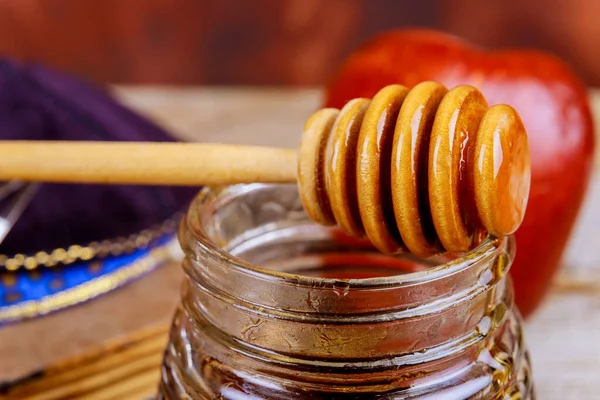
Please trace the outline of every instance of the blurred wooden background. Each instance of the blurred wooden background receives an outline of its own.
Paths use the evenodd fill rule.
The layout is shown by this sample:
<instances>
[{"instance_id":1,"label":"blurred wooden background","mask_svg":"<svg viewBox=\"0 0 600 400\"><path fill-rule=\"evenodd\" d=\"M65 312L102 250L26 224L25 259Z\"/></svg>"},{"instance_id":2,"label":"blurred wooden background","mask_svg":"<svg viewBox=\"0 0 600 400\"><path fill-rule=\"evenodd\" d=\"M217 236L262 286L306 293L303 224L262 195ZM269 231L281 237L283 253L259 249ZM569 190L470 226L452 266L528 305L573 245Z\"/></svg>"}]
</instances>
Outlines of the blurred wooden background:
<instances>
[{"instance_id":1,"label":"blurred wooden background","mask_svg":"<svg viewBox=\"0 0 600 400\"><path fill-rule=\"evenodd\" d=\"M569 61L592 86L600 83L600 54L595 41L600 37L600 2L593 0L505 0L481 1L459 0L94 0L0 0L0 52L23 59L40 61L99 83L232 84L255 85L313 85L325 82L337 64L358 44L375 33L395 27L417 26L437 28L458 34L477 43L492 46L525 45L553 51Z\"/></svg>"}]
</instances>

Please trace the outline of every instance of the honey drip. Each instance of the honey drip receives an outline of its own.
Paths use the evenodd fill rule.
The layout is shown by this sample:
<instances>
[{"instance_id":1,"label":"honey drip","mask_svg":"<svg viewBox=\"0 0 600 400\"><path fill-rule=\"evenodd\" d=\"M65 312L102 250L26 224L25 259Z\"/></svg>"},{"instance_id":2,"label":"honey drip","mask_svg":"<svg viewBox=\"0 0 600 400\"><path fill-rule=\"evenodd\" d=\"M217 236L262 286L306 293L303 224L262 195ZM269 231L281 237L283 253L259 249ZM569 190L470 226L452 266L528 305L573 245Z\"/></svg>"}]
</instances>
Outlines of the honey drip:
<instances>
[{"instance_id":1,"label":"honey drip","mask_svg":"<svg viewBox=\"0 0 600 400\"><path fill-rule=\"evenodd\" d=\"M526 130L517 112L507 104L489 107L482 93L472 86L462 85L450 90L435 82L424 82L410 89L400 85L390 85L380 90L371 100L360 98L349 101L341 110L330 108L318 110L306 123L300 147L298 170L299 191L305 210L312 219L323 225L338 225L351 236L359 238L366 236L379 251L391 255L405 250L423 258L443 251L462 252L472 249L484 235L499 237L513 233L522 222L529 194L530 180L530 161Z\"/></svg>"}]
</instances>

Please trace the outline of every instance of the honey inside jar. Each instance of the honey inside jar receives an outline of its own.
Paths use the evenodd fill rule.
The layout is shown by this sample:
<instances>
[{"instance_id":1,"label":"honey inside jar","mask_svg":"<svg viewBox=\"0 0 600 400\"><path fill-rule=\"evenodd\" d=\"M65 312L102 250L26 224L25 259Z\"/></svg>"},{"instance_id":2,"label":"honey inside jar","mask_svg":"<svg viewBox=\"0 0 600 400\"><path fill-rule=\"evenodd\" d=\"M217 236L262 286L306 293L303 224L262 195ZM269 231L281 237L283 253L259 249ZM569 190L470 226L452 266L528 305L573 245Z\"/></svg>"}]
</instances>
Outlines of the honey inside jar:
<instances>
[{"instance_id":1,"label":"honey inside jar","mask_svg":"<svg viewBox=\"0 0 600 400\"><path fill-rule=\"evenodd\" d=\"M186 254L184 265L186 276L181 303L174 320L163 364L159 399L231 399L460 399L533 398L528 356L523 343L520 318L513 305L512 285L507 273L514 255L513 237L485 239L478 247L464 254L445 254L423 259L407 253L395 256L380 254L368 241L348 236L338 228L314 223L305 212L295 185L270 185L252 184L203 191L193 203L180 230L180 242Z\"/></svg>"}]
</instances>

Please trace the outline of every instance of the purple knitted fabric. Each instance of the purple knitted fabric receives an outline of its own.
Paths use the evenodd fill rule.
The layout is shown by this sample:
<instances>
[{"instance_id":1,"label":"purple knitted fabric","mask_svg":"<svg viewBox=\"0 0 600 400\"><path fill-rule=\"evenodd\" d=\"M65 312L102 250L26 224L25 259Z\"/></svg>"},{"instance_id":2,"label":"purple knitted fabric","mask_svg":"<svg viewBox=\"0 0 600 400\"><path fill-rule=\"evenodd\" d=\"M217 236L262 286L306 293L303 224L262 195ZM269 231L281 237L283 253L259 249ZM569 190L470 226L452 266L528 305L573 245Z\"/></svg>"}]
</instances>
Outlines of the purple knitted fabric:
<instances>
[{"instance_id":1,"label":"purple knitted fabric","mask_svg":"<svg viewBox=\"0 0 600 400\"><path fill-rule=\"evenodd\" d=\"M86 140L119 141L174 141L165 131L121 105L107 94L78 80L55 71L37 65L21 64L11 60L0 59L0 140ZM0 254L28 253L133 234L159 223L187 205L199 188L173 187L119 186L64 184L44 184L4 241L0 245Z\"/></svg>"}]
</instances>

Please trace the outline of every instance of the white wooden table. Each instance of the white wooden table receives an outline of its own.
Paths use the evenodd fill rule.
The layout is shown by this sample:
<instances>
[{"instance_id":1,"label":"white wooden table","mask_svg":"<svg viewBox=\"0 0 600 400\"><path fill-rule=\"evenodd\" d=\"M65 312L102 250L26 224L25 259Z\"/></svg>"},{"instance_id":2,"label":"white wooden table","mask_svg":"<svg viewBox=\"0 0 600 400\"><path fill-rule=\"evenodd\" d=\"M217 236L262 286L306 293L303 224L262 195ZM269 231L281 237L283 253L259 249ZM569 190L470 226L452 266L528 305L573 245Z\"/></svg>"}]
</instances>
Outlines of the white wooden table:
<instances>
[{"instance_id":1,"label":"white wooden table","mask_svg":"<svg viewBox=\"0 0 600 400\"><path fill-rule=\"evenodd\" d=\"M531 351L538 400L594 400L600 398L600 162L596 161L593 181L578 224L566 255L562 271L544 305L526 325L526 340ZM116 88L117 94L126 102L184 139L213 142L292 147L296 147L305 118L319 106L320 92L315 89L258 89L188 88L182 89L147 87ZM13 379L102 346L108 341L126 337L139 329L153 325L160 326L164 335L174 306L178 300L180 272L177 264L173 264L130 286L83 306L20 325L0 330L0 378ZM151 383L141 391L147 394L154 390L160 359L160 342L156 355L149 361L150 369L140 367L137 375L132 375L130 366L123 366L122 377ZM107 387L101 387L93 397L69 397L67 389L61 388L62 395L26 398L62 399L67 398L105 398ZM595 115L600 117L600 97L592 93ZM114 376L120 373L117 368L110 371ZM38 340L42 331L44 340Z\"/></svg>"},{"instance_id":2,"label":"white wooden table","mask_svg":"<svg viewBox=\"0 0 600 400\"><path fill-rule=\"evenodd\" d=\"M561 274L547 301L526 325L526 339L531 352L537 393L540 400L600 400L600 151L598 151L592 184L574 235L570 243ZM158 88L138 88L118 92L132 105L186 139L230 143L296 147L305 118L319 106L320 92L314 89L296 90L182 89L165 91ZM600 95L592 92L591 97L597 120L596 126L600 127Z\"/></svg>"}]
</instances>

